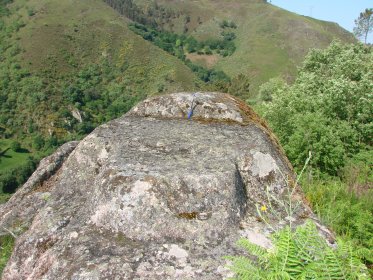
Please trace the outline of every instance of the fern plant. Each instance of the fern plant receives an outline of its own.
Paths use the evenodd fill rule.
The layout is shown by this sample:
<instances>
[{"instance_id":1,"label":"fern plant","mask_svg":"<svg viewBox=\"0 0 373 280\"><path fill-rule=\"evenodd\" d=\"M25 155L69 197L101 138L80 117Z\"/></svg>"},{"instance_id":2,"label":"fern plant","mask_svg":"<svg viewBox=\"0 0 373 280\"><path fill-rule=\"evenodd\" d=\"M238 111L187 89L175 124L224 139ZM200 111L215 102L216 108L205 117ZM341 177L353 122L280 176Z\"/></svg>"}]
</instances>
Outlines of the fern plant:
<instances>
[{"instance_id":1,"label":"fern plant","mask_svg":"<svg viewBox=\"0 0 373 280\"><path fill-rule=\"evenodd\" d=\"M297 227L293 232L289 226L284 228L271 236L273 244L272 249L265 249L245 239L239 240L238 244L245 249L253 258L241 256L230 256L226 258L231 261L230 269L236 274L234 279L243 280L259 280L263 279L274 280L317 280L357 280L370 279L368 273L367 269L360 259L359 252L354 251L351 243L339 241L336 249L331 248L319 234L314 223L309 221L302 226Z\"/></svg>"}]
</instances>

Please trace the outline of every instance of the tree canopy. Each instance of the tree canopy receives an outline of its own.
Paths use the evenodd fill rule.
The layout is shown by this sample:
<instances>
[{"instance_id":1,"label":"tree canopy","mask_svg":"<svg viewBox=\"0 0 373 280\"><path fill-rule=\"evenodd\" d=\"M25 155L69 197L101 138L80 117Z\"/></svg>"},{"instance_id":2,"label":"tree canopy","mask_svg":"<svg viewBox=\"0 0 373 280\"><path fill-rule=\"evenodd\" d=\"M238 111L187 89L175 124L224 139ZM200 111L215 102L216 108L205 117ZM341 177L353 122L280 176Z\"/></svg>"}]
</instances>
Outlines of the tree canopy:
<instances>
[{"instance_id":1,"label":"tree canopy","mask_svg":"<svg viewBox=\"0 0 373 280\"><path fill-rule=\"evenodd\" d=\"M368 35L373 29L373 8L369 8L371 9L366 9L365 11L360 13L359 17L355 20L355 26L353 31L356 37L359 38L364 38L364 41L366 44Z\"/></svg>"},{"instance_id":2,"label":"tree canopy","mask_svg":"<svg viewBox=\"0 0 373 280\"><path fill-rule=\"evenodd\" d=\"M373 55L372 48L359 44L343 45L338 42L333 42L330 47L324 50L312 50L308 55L299 71L297 80L290 86L285 83L272 82L262 87L268 96L268 91L272 92L271 98L266 98L273 101L265 103L264 114L280 140L289 158L295 166L302 166L310 150L313 154L313 166L322 172L337 176L338 170L343 167L347 158L352 158L360 153L372 153L371 144L372 139L373 109L372 91L373 85Z\"/></svg>"}]
</instances>

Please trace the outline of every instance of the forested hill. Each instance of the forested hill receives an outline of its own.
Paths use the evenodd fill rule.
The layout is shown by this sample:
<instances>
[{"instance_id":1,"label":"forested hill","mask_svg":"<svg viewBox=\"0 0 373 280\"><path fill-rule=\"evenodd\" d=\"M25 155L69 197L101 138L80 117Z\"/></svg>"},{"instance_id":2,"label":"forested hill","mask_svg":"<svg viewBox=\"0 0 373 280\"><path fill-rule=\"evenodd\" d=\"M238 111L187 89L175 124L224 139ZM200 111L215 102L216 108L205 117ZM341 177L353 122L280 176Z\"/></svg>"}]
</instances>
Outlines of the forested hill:
<instances>
[{"instance_id":1,"label":"forested hill","mask_svg":"<svg viewBox=\"0 0 373 280\"><path fill-rule=\"evenodd\" d=\"M232 78L240 74L247 75L251 83L251 93L255 96L260 85L272 77L281 75L288 80L292 80L296 72L296 68L303 60L310 48L323 48L328 46L334 38L346 42L355 42L353 35L334 23L322 21L288 12L262 0L198 0L194 1L172 0L104 0L108 4L121 13L132 20L150 26L188 36L192 36L201 41L209 39L223 39L228 33L233 33L236 50L232 55L219 55L205 50L187 55L187 58L201 65L224 71Z\"/></svg>"},{"instance_id":2,"label":"forested hill","mask_svg":"<svg viewBox=\"0 0 373 280\"><path fill-rule=\"evenodd\" d=\"M27 136L32 147L35 138L75 138L88 132L101 123L121 115L137 102L147 96L155 93L193 89L198 87L199 81L189 68L176 58L159 49L130 31L127 26L128 21L100 0L83 1L31 0L1 0L0 41L1 56L0 65L0 137L15 137L22 139Z\"/></svg>"},{"instance_id":3,"label":"forested hill","mask_svg":"<svg viewBox=\"0 0 373 280\"><path fill-rule=\"evenodd\" d=\"M256 94L259 84L279 74L291 79L299 62L310 47L324 47L335 37L345 41L353 40L350 34L334 24L322 22L293 14L261 1L195 1L95 0L91 1L23 0L1 0L0 39L1 56L0 65L0 137L42 137L71 138L86 133L99 124L120 115L131 107L134 103L150 94L199 88L203 81L220 80L225 82L213 88L234 93L243 91L242 97L246 99ZM150 28L146 32L137 30L146 40L133 33L128 25L134 21ZM149 36L160 45L173 36L175 43L169 51L169 41L163 49L174 55L173 56L149 42ZM157 32L163 30L170 32L164 40ZM225 83L232 77L231 90Z\"/></svg>"}]
</instances>

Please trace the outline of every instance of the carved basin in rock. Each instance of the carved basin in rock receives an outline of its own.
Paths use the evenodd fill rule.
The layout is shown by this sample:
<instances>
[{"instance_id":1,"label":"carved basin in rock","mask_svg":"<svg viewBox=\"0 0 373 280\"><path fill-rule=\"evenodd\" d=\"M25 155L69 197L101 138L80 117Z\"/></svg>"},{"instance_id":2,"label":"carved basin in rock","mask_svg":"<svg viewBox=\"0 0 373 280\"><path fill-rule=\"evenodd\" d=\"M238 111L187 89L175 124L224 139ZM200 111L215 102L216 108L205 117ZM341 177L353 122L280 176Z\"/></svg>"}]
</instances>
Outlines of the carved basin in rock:
<instances>
[{"instance_id":1,"label":"carved basin in rock","mask_svg":"<svg viewBox=\"0 0 373 280\"><path fill-rule=\"evenodd\" d=\"M256 114L242 102L228 95L219 93L179 93L151 98L139 104L124 116L99 127L79 143L73 142L65 144L53 155L43 160L38 169L24 186L4 205L0 206L0 228L17 232L21 226L29 228L18 237L13 254L3 274L3 279L209 279L223 279L232 274L225 267L226 263L223 256L239 252L234 243L241 237L245 237L262 246L271 246L267 236L271 231L258 217L257 208L268 203L269 196L274 198L271 211L277 213L273 217L268 212L268 221L275 227L283 226L286 221L285 210L277 202L286 199L294 177L290 165L272 134ZM302 202L303 198L299 191L294 191L291 199L300 203L292 218L296 224L313 214ZM193 114L191 119L186 118L193 104Z\"/></svg>"}]
</instances>

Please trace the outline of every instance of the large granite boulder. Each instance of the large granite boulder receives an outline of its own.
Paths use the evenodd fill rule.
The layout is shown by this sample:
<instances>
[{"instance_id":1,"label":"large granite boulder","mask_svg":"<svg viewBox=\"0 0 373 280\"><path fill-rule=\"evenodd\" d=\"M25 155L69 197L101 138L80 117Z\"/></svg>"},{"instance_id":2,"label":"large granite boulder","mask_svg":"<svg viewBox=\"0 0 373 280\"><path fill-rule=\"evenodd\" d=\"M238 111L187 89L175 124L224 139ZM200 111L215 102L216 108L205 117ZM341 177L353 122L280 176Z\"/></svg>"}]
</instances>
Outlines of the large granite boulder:
<instances>
[{"instance_id":1,"label":"large granite boulder","mask_svg":"<svg viewBox=\"0 0 373 280\"><path fill-rule=\"evenodd\" d=\"M223 279L231 275L222 256L240 253L234 243L243 236L262 246L272 246L268 237L272 229L280 227L291 221L297 225L313 215L303 201L302 193L294 185L294 174L278 143L263 121L245 104L229 95L218 93L178 93L149 99L139 104L124 116L99 127L79 143L73 142L63 145L56 153L42 161L39 167L26 184L5 204L0 207L0 234L11 232L18 235L13 253L3 274L3 280L43 279ZM294 205L291 218L287 213L289 201ZM193 105L193 115L188 119L189 112Z\"/></svg>"}]
</instances>

